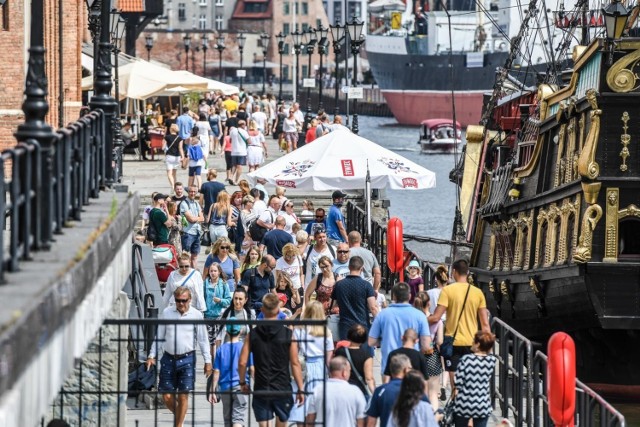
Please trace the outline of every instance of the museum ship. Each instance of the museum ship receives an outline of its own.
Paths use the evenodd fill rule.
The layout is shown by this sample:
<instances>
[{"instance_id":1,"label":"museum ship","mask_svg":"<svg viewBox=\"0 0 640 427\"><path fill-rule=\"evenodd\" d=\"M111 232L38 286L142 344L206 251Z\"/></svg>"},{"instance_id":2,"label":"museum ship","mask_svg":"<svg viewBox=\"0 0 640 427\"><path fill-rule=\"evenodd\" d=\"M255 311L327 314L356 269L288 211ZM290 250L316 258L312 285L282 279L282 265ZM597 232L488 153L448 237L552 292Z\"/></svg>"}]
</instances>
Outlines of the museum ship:
<instances>
[{"instance_id":1,"label":"museum ship","mask_svg":"<svg viewBox=\"0 0 640 427\"><path fill-rule=\"evenodd\" d=\"M630 27L633 35L635 22L624 17L625 34L598 37L573 49L573 67L535 87L512 91L501 89L498 82L484 109L483 125L467 127L467 146L461 183L461 206L468 241L474 244L471 261L475 284L484 291L490 311L526 336L543 344L556 331L568 332L576 341L578 376L585 382L601 384L627 385L624 390L637 396L640 389L640 373L635 356L640 348L640 98L638 71L640 64L640 38L627 36ZM622 6L622 12L630 14L622 4L615 2L605 8Z\"/></svg>"}]
</instances>

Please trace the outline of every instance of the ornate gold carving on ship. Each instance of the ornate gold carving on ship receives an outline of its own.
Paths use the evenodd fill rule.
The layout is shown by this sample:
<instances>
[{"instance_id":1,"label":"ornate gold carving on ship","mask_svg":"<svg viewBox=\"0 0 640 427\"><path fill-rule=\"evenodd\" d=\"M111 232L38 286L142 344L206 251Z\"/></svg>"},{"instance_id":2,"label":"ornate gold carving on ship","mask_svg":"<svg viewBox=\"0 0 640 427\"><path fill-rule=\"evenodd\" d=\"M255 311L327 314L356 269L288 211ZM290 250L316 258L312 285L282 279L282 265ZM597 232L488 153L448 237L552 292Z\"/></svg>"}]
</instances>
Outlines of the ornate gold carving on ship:
<instances>
[{"instance_id":1,"label":"ornate gold carving on ship","mask_svg":"<svg viewBox=\"0 0 640 427\"><path fill-rule=\"evenodd\" d=\"M543 226L547 223L547 230L548 228L547 213L545 210L541 209L538 214L537 218L537 226L536 245L534 261L534 268L542 267L541 255L547 253L548 242L546 238L547 236L546 231Z\"/></svg>"},{"instance_id":2,"label":"ornate gold carving on ship","mask_svg":"<svg viewBox=\"0 0 640 427\"><path fill-rule=\"evenodd\" d=\"M567 143L565 159L565 163L564 178L563 183L567 183L572 181L578 176L575 174L574 163L574 158L576 147L576 120L577 120L574 116L570 121L567 128L568 133L567 138Z\"/></svg>"},{"instance_id":3,"label":"ornate gold carving on ship","mask_svg":"<svg viewBox=\"0 0 640 427\"><path fill-rule=\"evenodd\" d=\"M632 216L640 218L640 208L633 204L632 204L627 207L627 208L623 209L618 212L618 219L621 220L629 216Z\"/></svg>"},{"instance_id":4,"label":"ornate gold carving on ship","mask_svg":"<svg viewBox=\"0 0 640 427\"><path fill-rule=\"evenodd\" d=\"M558 246L556 252L557 256L556 261L556 265L566 264L568 260L570 249L575 247L577 240L577 221L574 220L578 215L580 205L579 201L581 197L577 194L576 201L572 202L569 198L564 199L562 206L560 207L561 217L561 225L559 233ZM574 221L574 230L569 230L569 221L573 215Z\"/></svg>"},{"instance_id":5,"label":"ornate gold carving on ship","mask_svg":"<svg viewBox=\"0 0 640 427\"><path fill-rule=\"evenodd\" d=\"M561 184L561 177L563 176L564 164L563 157L565 142L565 137L567 125L563 123L560 127L558 135L556 163L555 173L554 178L554 188Z\"/></svg>"},{"instance_id":6,"label":"ornate gold carving on ship","mask_svg":"<svg viewBox=\"0 0 640 427\"><path fill-rule=\"evenodd\" d=\"M598 222L602 216L602 209L599 205L595 204L589 206L585 211L582 223L581 234L579 238L579 242L573 258L575 263L586 263L591 259L592 253L593 232Z\"/></svg>"},{"instance_id":7,"label":"ornate gold carving on ship","mask_svg":"<svg viewBox=\"0 0 640 427\"><path fill-rule=\"evenodd\" d=\"M583 149L578 160L578 171L582 177L593 180L599 176L599 166L595 159L598 143L600 128L600 115L602 114L602 110L598 109L597 100L597 92L593 89L589 89L586 94L587 100L591 106L590 119L590 126Z\"/></svg>"},{"instance_id":8,"label":"ornate gold carving on ship","mask_svg":"<svg viewBox=\"0 0 640 427\"><path fill-rule=\"evenodd\" d=\"M586 117L586 113L582 113L580 116L579 123L579 144L578 151L582 151L584 144L584 134Z\"/></svg>"},{"instance_id":9,"label":"ornate gold carving on ship","mask_svg":"<svg viewBox=\"0 0 640 427\"><path fill-rule=\"evenodd\" d=\"M626 55L615 62L608 70L606 76L606 80L609 87L612 91L619 93L628 93L638 88L636 74L633 70L638 66L638 62L640 59L640 49L639 49Z\"/></svg>"},{"instance_id":10,"label":"ornate gold carving on ship","mask_svg":"<svg viewBox=\"0 0 640 427\"><path fill-rule=\"evenodd\" d=\"M607 193L606 204L605 235L605 252L603 262L617 262L618 246L619 196L619 188L608 188L606 192Z\"/></svg>"},{"instance_id":11,"label":"ornate gold carving on ship","mask_svg":"<svg viewBox=\"0 0 640 427\"><path fill-rule=\"evenodd\" d=\"M625 111L622 116L621 120L623 121L623 127L624 133L620 136L623 147L620 153L620 157L622 158L622 163L620 166L620 170L624 172L628 171L628 167L626 161L630 154L629 151L628 146L630 142L630 135L626 132L628 132L628 127L627 123L629 120L629 114Z\"/></svg>"},{"instance_id":12,"label":"ornate gold carving on ship","mask_svg":"<svg viewBox=\"0 0 640 427\"><path fill-rule=\"evenodd\" d=\"M591 182L593 183L582 182L581 184L586 202L589 204L596 204L597 200L602 183L598 182Z\"/></svg>"},{"instance_id":13,"label":"ornate gold carving on ship","mask_svg":"<svg viewBox=\"0 0 640 427\"><path fill-rule=\"evenodd\" d=\"M545 253L544 265L542 266L547 267L553 265L556 258L556 252L557 248L556 246L559 229L559 223L558 218L561 211L554 202L549 208L547 212L547 236L546 240L547 244L547 249Z\"/></svg>"},{"instance_id":14,"label":"ornate gold carving on ship","mask_svg":"<svg viewBox=\"0 0 640 427\"><path fill-rule=\"evenodd\" d=\"M489 255L487 269L490 270L495 267L496 256L496 252L497 248L496 249L497 229L497 223L493 222L495 223L491 223L491 234L489 248Z\"/></svg>"}]
</instances>

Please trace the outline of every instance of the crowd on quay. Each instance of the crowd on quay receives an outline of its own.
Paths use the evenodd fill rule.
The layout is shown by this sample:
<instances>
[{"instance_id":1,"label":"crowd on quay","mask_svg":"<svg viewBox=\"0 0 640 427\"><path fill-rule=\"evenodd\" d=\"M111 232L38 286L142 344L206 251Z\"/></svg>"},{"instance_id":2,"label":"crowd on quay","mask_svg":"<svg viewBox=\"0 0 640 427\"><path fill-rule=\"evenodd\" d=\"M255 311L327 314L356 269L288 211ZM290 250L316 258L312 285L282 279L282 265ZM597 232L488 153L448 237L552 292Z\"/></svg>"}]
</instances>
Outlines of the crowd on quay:
<instances>
[{"instance_id":1,"label":"crowd on quay","mask_svg":"<svg viewBox=\"0 0 640 427\"><path fill-rule=\"evenodd\" d=\"M172 194L154 193L152 206L145 210L147 242L157 248L169 247L175 253L178 268L168 275L164 291L164 319L221 319L220 325L161 325L147 360L148 367L160 360L158 388L178 427L186 417L189 392L194 390L197 345L204 360L204 375L208 377L207 396L211 405L222 403L225 426L247 426L250 392L254 419L265 427L275 418L277 426L322 424L334 426L435 426L443 416L440 401L446 400L445 384L453 386L455 426L485 426L492 410L488 385L496 360L491 353L495 338L490 332L483 292L467 283L468 263L459 259L450 268L439 266L434 283L425 284L418 261L408 264L408 281L394 283L388 296L381 291L381 270L375 255L364 246L359 231L347 229L341 207L347 194L337 188L332 194L332 206L314 208L312 200L304 200L300 210L282 187L266 188L266 181L258 181L253 187L241 177L243 166L258 167L268 155L264 135L275 134L284 152L297 149L299 127L304 119L297 104L276 107L273 97L244 97L242 103L232 97L203 98L196 118L186 106L182 115L169 118L165 154ZM226 158L226 180L219 180L216 169L205 169L206 156L220 152ZM342 124L337 116L331 125L325 113L319 112L313 131L321 135ZM186 186L177 180L176 171L187 159L190 179ZM327 326L281 324L278 320L327 321ZM381 355L381 378L374 378L373 362L376 347ZM448 340L453 353L444 360L439 351ZM239 322L258 319L272 320L253 327ZM261 158L251 160L251 147L259 147ZM203 266L197 264L202 250L207 255ZM207 178L203 184L199 178L204 170ZM226 184L239 186L234 192ZM196 145L201 153L191 153Z\"/></svg>"}]
</instances>

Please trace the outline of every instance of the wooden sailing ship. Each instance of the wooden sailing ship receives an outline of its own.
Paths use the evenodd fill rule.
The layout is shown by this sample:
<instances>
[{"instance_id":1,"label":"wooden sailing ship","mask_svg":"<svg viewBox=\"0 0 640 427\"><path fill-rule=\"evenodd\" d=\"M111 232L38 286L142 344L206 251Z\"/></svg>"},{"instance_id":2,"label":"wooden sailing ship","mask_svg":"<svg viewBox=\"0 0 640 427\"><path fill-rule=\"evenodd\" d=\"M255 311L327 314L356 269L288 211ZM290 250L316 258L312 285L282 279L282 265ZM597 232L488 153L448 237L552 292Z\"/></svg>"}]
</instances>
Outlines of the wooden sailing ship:
<instances>
[{"instance_id":1,"label":"wooden sailing ship","mask_svg":"<svg viewBox=\"0 0 640 427\"><path fill-rule=\"evenodd\" d=\"M467 147L461 189L461 205L467 226L467 240L474 243L471 262L476 284L484 291L490 311L527 336L542 343L555 331L565 331L573 336L577 347L578 377L591 383L614 384L640 387L640 372L634 359L640 348L640 82L640 38L619 36L614 38L596 38L588 46L576 46L573 51L573 68L563 83L541 85L504 96L491 106L485 126L470 126L467 130Z\"/></svg>"}]
</instances>

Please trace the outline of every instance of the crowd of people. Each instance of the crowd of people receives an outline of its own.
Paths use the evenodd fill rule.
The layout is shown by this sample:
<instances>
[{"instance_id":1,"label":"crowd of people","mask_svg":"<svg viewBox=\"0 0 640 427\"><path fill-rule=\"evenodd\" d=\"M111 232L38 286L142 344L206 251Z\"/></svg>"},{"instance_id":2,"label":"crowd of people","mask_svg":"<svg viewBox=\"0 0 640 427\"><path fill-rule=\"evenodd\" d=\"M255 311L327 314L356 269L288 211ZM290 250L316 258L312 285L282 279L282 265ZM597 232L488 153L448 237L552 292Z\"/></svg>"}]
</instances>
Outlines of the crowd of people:
<instances>
[{"instance_id":1,"label":"crowd of people","mask_svg":"<svg viewBox=\"0 0 640 427\"><path fill-rule=\"evenodd\" d=\"M199 108L199 119L195 123L188 108L168 126L166 161L173 194L153 193L153 203L145 212L147 241L156 248L171 247L177 254L177 269L166 278L163 319L213 319L211 325L164 325L159 328L146 365L160 363L158 389L175 418L175 426L182 426L187 412L187 394L195 388L196 345L204 360L204 374L208 377L207 398L212 405L222 404L225 426L247 426L250 392L253 418L263 427L275 418L279 427L288 423L366 426L435 426L442 415L441 403L446 399L445 384L450 382L455 398L455 426L485 426L491 410L489 382L496 360L491 352L495 338L490 332L485 299L481 291L467 282L468 264L458 259L451 267L441 266L435 271L435 283L424 283L420 262L409 262L407 281L393 284L389 296L381 291L381 269L375 254L363 246L361 233L347 228L341 207L347 194L337 189L331 195L332 205L315 208L311 200L304 200L299 208L282 187L266 189L264 179L252 186L240 176L254 146L263 151L263 159L249 161L249 167L258 167L268 152L263 137L274 133L285 142L280 148L286 152L298 147L298 105L272 115L271 98L233 105L233 96L216 100L211 107L204 99ZM227 177L223 182L214 168L206 169L206 182L199 181L207 154L227 153L226 138L231 138ZM182 167L186 157L190 171L187 187L177 180L174 166ZM325 113L319 115L314 132L329 132ZM439 350L448 342L453 345L452 355L443 360ZM380 356L381 376L376 378L373 367L377 348ZM198 257L203 249L208 256L200 267ZM186 147L199 146L202 158ZM244 155L239 154L238 141L245 147ZM327 328L321 323L310 324L303 321L326 321ZM237 185L239 189L231 192L226 185ZM270 322L242 323L262 319ZM224 110L231 113L222 120ZM449 372L448 382L442 372Z\"/></svg>"}]
</instances>

